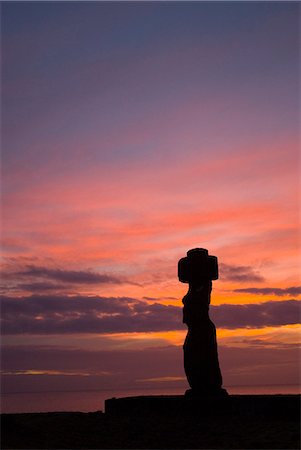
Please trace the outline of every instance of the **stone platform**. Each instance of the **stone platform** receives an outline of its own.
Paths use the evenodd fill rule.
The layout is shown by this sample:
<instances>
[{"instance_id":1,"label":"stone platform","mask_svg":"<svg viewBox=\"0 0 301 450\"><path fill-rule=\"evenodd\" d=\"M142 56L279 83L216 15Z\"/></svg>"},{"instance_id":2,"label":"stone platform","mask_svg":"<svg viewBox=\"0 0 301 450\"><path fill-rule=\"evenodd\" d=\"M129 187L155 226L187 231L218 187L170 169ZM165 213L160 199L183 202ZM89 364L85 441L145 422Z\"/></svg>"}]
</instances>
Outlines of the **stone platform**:
<instances>
[{"instance_id":1,"label":"stone platform","mask_svg":"<svg viewBox=\"0 0 301 450\"><path fill-rule=\"evenodd\" d=\"M250 414L258 416L263 416L267 415L276 417L287 416L298 416L300 409L300 395L231 395L224 397L195 397L182 395L167 395L155 396L141 396L117 398L113 398L105 400L105 413L108 415L120 416L125 415L129 416L154 415L173 416L186 415L198 415L205 416Z\"/></svg>"},{"instance_id":2,"label":"stone platform","mask_svg":"<svg viewBox=\"0 0 301 450\"><path fill-rule=\"evenodd\" d=\"M295 395L261 396L240 395L228 397L227 401L207 407L201 399L195 402L195 411L191 400L181 396L145 396L110 399L106 401L106 413L98 412L83 413L79 412L58 412L23 414L1 414L2 425L1 449L78 449L126 449L179 450L192 449L196 450L221 449L236 450L245 449L288 449L295 450L300 448L300 396Z\"/></svg>"}]
</instances>

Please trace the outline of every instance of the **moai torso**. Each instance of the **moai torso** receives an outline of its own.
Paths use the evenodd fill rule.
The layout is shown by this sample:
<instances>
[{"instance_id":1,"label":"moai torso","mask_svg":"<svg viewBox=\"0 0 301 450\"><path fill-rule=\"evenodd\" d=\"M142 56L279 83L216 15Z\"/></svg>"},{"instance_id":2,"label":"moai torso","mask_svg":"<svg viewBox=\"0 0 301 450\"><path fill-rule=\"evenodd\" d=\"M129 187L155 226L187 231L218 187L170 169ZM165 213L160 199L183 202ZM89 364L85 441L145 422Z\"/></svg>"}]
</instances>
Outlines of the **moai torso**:
<instances>
[{"instance_id":1,"label":"moai torso","mask_svg":"<svg viewBox=\"0 0 301 450\"><path fill-rule=\"evenodd\" d=\"M212 287L212 281L205 280L203 285L197 286L190 285L187 293L184 297L182 301L184 306L183 309L183 322L189 327L199 327L200 323L205 321L209 319L209 312L210 298Z\"/></svg>"}]
</instances>

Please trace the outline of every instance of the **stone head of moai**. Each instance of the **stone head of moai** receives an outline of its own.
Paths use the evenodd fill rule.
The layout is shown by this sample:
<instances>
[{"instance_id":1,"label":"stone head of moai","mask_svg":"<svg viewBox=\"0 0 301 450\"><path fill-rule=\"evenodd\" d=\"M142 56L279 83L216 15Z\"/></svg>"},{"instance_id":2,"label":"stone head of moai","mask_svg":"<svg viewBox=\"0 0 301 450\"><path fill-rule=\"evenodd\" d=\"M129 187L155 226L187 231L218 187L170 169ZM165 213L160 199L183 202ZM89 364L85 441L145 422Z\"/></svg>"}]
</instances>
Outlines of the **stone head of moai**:
<instances>
[{"instance_id":1,"label":"stone head of moai","mask_svg":"<svg viewBox=\"0 0 301 450\"><path fill-rule=\"evenodd\" d=\"M178 277L180 282L187 283L192 286L202 285L205 281L211 280L210 281L218 279L218 262L217 257L208 254L208 250L201 248L195 248L187 251L187 256L180 259L178 263Z\"/></svg>"}]
</instances>

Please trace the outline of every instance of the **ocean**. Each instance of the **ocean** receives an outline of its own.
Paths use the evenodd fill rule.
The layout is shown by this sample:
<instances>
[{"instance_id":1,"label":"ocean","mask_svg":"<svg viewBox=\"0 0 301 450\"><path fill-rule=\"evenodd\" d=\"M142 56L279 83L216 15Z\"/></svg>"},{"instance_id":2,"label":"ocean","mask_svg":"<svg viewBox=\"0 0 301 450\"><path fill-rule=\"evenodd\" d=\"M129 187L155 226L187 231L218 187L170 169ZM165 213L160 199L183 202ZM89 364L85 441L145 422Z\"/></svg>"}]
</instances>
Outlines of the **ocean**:
<instances>
[{"instance_id":1,"label":"ocean","mask_svg":"<svg viewBox=\"0 0 301 450\"><path fill-rule=\"evenodd\" d=\"M114 397L122 397L142 395L183 395L185 388L166 389L162 389L117 390L78 391L64 392L48 392L4 393L1 394L1 413L27 413L65 411L74 411L87 412L104 411L104 400ZM274 385L272 386L224 386L230 394L300 394L300 385Z\"/></svg>"}]
</instances>

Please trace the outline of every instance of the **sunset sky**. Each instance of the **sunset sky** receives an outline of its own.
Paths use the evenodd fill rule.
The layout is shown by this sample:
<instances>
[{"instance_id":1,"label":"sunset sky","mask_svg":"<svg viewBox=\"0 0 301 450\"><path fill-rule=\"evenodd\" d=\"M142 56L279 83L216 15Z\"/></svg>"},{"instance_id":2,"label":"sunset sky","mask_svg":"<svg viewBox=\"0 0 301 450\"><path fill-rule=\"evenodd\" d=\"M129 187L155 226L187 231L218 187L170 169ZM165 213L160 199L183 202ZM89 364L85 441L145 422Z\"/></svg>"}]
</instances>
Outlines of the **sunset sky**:
<instances>
[{"instance_id":1,"label":"sunset sky","mask_svg":"<svg viewBox=\"0 0 301 450\"><path fill-rule=\"evenodd\" d=\"M63 2L2 2L2 224L2 326L3 390L8 392L124 388L187 387L182 362L182 346L186 331L182 321L181 300L188 287L177 280L177 262L190 248L204 247L219 258L220 279L213 283L211 316L217 327L220 360L225 386L299 383L298 342L300 338L300 204L300 116L299 49L300 5L296 2Z\"/></svg>"}]
</instances>

